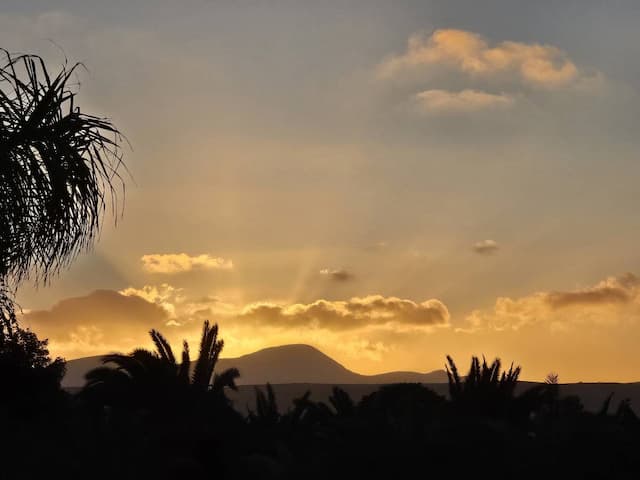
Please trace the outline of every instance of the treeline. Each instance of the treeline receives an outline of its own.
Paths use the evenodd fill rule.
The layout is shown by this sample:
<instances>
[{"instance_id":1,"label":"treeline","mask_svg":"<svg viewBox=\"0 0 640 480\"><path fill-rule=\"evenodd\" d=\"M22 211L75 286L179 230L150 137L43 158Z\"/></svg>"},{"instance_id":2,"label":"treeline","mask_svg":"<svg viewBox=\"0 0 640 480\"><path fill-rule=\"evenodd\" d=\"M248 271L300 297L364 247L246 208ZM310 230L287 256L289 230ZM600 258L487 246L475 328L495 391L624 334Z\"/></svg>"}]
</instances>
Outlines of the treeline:
<instances>
[{"instance_id":1,"label":"treeline","mask_svg":"<svg viewBox=\"0 0 640 480\"><path fill-rule=\"evenodd\" d=\"M490 363L474 357L468 371L461 375L452 358L448 358L449 396L441 396L421 384L389 384L355 402L347 392L335 386L327 402L314 401L311 391L289 405L279 405L272 386L257 387L255 408L245 415L236 410L225 392L236 387L237 369L215 372L216 362L224 344L218 337L218 325L204 324L198 357L194 359L186 342L178 359L160 332L151 331L156 351L137 349L127 355L106 355L105 365L88 373L85 389L73 396L59 388L65 365L60 359L50 361L45 343L15 323L4 323L0 347L0 373L2 380L0 419L2 431L0 478L219 479L436 478L445 476L451 478L636 478L640 468L640 422L627 400L613 406L609 397L597 413L586 412L577 396L561 397L555 378L516 395L520 367L503 370L498 359Z\"/></svg>"}]
</instances>

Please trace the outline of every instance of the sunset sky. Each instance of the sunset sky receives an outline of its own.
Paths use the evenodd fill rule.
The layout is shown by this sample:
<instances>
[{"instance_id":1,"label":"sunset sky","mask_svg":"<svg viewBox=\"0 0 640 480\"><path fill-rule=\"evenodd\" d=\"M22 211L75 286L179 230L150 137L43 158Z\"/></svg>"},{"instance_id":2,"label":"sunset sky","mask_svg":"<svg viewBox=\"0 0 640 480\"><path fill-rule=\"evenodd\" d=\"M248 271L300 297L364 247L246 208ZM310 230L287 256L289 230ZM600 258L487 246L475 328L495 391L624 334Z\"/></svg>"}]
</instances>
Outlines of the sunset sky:
<instances>
[{"instance_id":1,"label":"sunset sky","mask_svg":"<svg viewBox=\"0 0 640 480\"><path fill-rule=\"evenodd\" d=\"M148 345L148 329L157 327L173 341L197 341L204 318L220 323L227 357L287 343L310 343L358 373L443 368L446 353L465 366L473 353L523 364L523 379L540 380L553 370L565 381L640 381L640 134L640 1L479 1L372 0L334 1L4 0L0 8L0 48L43 55L53 71L67 59L84 63L78 104L87 112L108 116L125 133L133 148L125 150L129 172L123 217L107 216L98 244L46 287L23 286L19 293L25 324L50 341L51 352L69 359Z\"/></svg>"}]
</instances>

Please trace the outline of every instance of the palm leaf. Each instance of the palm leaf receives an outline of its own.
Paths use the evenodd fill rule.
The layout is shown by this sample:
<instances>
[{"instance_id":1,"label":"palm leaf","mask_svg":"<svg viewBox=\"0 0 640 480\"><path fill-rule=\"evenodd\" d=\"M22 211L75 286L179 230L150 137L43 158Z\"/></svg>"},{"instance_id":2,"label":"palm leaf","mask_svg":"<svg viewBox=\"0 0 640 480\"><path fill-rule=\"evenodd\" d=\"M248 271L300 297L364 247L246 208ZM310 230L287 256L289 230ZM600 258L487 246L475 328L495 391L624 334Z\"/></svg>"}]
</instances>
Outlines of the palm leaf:
<instances>
[{"instance_id":1,"label":"palm leaf","mask_svg":"<svg viewBox=\"0 0 640 480\"><path fill-rule=\"evenodd\" d=\"M240 377L240 371L236 368L231 368L224 371L220 374L215 374L212 386L212 390L216 392L221 392L226 387L230 388L235 391L239 390L234 380Z\"/></svg>"},{"instance_id":2,"label":"palm leaf","mask_svg":"<svg viewBox=\"0 0 640 480\"><path fill-rule=\"evenodd\" d=\"M175 357L173 353L170 345L166 339L156 329L152 329L149 333L155 345L159 355L162 360L173 366L177 365L176 364Z\"/></svg>"},{"instance_id":3,"label":"palm leaf","mask_svg":"<svg viewBox=\"0 0 640 480\"><path fill-rule=\"evenodd\" d=\"M13 55L1 49L6 61L0 67L0 278L15 285L31 274L38 281L44 281L67 265L82 251L90 248L101 227L102 214L108 204L117 212L119 191L124 195L124 185L120 172L123 167L121 145L123 137L108 119L82 113L76 106L72 78L80 65L64 65L56 75L50 75L42 59L34 55Z\"/></svg>"}]
</instances>

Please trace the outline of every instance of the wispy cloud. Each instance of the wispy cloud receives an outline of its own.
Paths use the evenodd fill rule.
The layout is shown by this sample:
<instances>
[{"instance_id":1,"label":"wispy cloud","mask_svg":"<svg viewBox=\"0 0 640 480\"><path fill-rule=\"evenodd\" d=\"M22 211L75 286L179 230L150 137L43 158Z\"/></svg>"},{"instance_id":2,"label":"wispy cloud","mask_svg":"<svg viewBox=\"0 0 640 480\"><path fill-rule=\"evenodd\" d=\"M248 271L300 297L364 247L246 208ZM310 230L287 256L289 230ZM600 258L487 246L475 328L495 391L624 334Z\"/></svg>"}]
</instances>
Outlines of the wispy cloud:
<instances>
[{"instance_id":1,"label":"wispy cloud","mask_svg":"<svg viewBox=\"0 0 640 480\"><path fill-rule=\"evenodd\" d=\"M460 91L452 91L437 89L430 89L416 94L416 101L420 111L426 113L466 113L490 109L503 109L511 107L514 103L514 98L510 95L502 93L500 94L494 94L482 91L467 89Z\"/></svg>"},{"instance_id":2,"label":"wispy cloud","mask_svg":"<svg viewBox=\"0 0 640 480\"><path fill-rule=\"evenodd\" d=\"M329 279L338 282L345 282L353 279L354 275L350 272L344 269L330 269L326 268L319 271L320 274L327 277Z\"/></svg>"},{"instance_id":3,"label":"wispy cloud","mask_svg":"<svg viewBox=\"0 0 640 480\"><path fill-rule=\"evenodd\" d=\"M214 257L208 254L202 254L193 256L185 253L178 253L176 254L148 254L141 257L143 267L147 272L152 273L172 274L191 271L192 270L228 270L233 269L233 261L219 257Z\"/></svg>"}]
</instances>

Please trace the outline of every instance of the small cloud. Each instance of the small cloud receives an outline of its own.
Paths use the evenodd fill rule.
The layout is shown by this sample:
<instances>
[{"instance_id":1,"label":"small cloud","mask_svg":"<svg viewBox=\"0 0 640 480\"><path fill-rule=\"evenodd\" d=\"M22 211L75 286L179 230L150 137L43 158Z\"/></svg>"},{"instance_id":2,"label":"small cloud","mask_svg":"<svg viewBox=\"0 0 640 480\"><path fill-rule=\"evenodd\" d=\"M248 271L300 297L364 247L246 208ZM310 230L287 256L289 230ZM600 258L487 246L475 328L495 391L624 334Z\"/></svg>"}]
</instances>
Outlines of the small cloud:
<instances>
[{"instance_id":1,"label":"small cloud","mask_svg":"<svg viewBox=\"0 0 640 480\"><path fill-rule=\"evenodd\" d=\"M172 274L186 272L194 270L229 270L233 269L233 264L231 260L218 257L213 257L208 254L204 254L193 256L183 253L176 254L148 254L141 257L144 269L149 273Z\"/></svg>"},{"instance_id":2,"label":"small cloud","mask_svg":"<svg viewBox=\"0 0 640 480\"><path fill-rule=\"evenodd\" d=\"M458 92L438 89L431 89L416 94L416 101L420 112L425 113L467 113L491 109L503 109L510 108L515 102L512 96L504 93L498 94L493 94L482 91L467 89Z\"/></svg>"},{"instance_id":3,"label":"small cloud","mask_svg":"<svg viewBox=\"0 0 640 480\"><path fill-rule=\"evenodd\" d=\"M473 251L479 254L484 255L489 255L495 253L499 248L498 244L493 240L488 239L478 242L473 245Z\"/></svg>"},{"instance_id":4,"label":"small cloud","mask_svg":"<svg viewBox=\"0 0 640 480\"><path fill-rule=\"evenodd\" d=\"M340 282L345 282L353 279L354 278L353 274L343 269L332 270L330 269L322 269L319 273L333 281Z\"/></svg>"}]
</instances>

